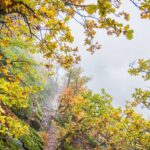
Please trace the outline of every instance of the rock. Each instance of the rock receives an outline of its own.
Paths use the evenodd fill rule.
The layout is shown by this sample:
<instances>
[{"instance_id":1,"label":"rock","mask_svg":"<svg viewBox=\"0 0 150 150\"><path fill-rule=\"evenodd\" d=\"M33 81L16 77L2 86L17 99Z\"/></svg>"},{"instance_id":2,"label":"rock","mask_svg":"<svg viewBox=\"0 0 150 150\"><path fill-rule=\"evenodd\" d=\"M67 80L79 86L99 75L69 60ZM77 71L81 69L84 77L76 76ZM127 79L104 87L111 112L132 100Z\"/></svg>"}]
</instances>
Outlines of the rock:
<instances>
[{"instance_id":1,"label":"rock","mask_svg":"<svg viewBox=\"0 0 150 150\"><path fill-rule=\"evenodd\" d=\"M41 122L39 120L33 119L31 120L30 121L30 126L36 130L39 130L41 127Z\"/></svg>"}]
</instances>

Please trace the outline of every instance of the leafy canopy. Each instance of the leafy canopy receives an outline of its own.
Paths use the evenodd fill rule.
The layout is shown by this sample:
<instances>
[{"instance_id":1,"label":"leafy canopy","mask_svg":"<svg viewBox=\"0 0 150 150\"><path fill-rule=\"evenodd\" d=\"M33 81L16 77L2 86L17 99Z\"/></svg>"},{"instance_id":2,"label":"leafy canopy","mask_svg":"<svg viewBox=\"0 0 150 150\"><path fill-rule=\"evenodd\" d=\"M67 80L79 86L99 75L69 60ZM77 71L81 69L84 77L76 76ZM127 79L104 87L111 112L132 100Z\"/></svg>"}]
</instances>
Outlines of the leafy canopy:
<instances>
[{"instance_id":1,"label":"leafy canopy","mask_svg":"<svg viewBox=\"0 0 150 150\"><path fill-rule=\"evenodd\" d=\"M0 12L1 38L1 42L0 46L7 46L11 37L15 38L19 38L26 43L31 43L33 47L37 48L32 48L31 52L38 52L42 53L44 57L51 60L50 64L45 66L51 68L54 60L63 66L63 67L68 68L72 63L79 62L80 58L77 47L73 48L70 44L74 41L69 24L69 20L74 20L82 26L84 30L85 38L85 46L87 47L87 51L94 52L95 50L100 48L100 45L94 41L94 37L96 33L97 29L105 29L108 35L117 35L115 36L125 35L129 39L133 39L133 31L128 24L124 24L116 20L123 18L127 21L130 19L130 15L119 7L123 4L121 0L115 0L111 1L107 0L99 0L95 3L86 4L86 0L44 0L40 1L32 0L0 0ZM133 4L141 10L141 14L142 18L149 18L150 15L149 10L149 0L145 1L145 0L136 5L131 1L131 5Z\"/></svg>"},{"instance_id":2,"label":"leafy canopy","mask_svg":"<svg viewBox=\"0 0 150 150\"><path fill-rule=\"evenodd\" d=\"M70 87L64 90L60 99L60 104L57 117L55 119L55 123L58 133L58 149L95 149L99 150L104 149L110 150L115 149L119 149L128 150L133 149L142 150L146 150L150 148L149 140L150 136L149 132L150 126L150 122L142 117L142 115L137 114L132 106L127 104L124 109L118 108L113 107L111 103L113 98L103 90L99 93L95 94L84 87L84 83L82 86L82 90L79 89L75 94L73 89ZM82 76L78 76L79 80L83 78Z\"/></svg>"}]
</instances>

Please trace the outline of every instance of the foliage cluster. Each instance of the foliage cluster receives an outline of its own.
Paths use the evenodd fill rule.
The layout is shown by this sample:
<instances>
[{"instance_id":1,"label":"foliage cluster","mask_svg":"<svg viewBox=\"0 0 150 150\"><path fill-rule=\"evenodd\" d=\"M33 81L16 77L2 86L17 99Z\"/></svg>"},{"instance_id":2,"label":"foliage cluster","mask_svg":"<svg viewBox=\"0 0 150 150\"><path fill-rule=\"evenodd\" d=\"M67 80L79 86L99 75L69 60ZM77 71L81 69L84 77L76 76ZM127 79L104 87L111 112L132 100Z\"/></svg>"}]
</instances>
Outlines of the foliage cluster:
<instances>
[{"instance_id":1,"label":"foliage cluster","mask_svg":"<svg viewBox=\"0 0 150 150\"><path fill-rule=\"evenodd\" d=\"M116 108L112 106L111 101L112 103L112 97L103 90L99 93L95 94L91 91L86 88L82 83L82 90L78 89L78 93L74 93L74 89L70 85L64 92L60 98L60 105L58 110L58 114L55 120L55 124L58 130L58 148L67 150L72 149L72 150L77 149L95 149L99 150L104 149L110 150L115 149L119 149L128 150L133 149L142 150L146 150L150 148L149 140L150 136L149 129L150 131L150 123L148 120L144 119L142 115L136 113L134 110L135 105L131 103L127 103L124 109L120 108ZM143 103L144 99L142 96L141 99L138 98L138 104ZM78 80L82 80L81 74L75 74L78 76ZM135 96L138 97L138 94L136 92ZM76 68L75 70L74 74L76 72Z\"/></svg>"}]
</instances>

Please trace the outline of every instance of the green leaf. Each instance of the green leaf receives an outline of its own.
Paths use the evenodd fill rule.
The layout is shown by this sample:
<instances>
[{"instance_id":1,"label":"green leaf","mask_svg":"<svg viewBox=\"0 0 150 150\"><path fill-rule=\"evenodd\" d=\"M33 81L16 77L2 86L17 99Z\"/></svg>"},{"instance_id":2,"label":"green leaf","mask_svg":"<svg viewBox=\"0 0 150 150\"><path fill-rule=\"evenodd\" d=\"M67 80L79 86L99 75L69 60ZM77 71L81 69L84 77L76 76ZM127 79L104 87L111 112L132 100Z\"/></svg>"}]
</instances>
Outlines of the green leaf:
<instances>
[{"instance_id":1,"label":"green leaf","mask_svg":"<svg viewBox=\"0 0 150 150\"><path fill-rule=\"evenodd\" d=\"M133 39L133 35L134 31L133 30L129 30L126 32L126 36L128 40L129 40Z\"/></svg>"},{"instance_id":2,"label":"green leaf","mask_svg":"<svg viewBox=\"0 0 150 150\"><path fill-rule=\"evenodd\" d=\"M97 9L98 9L97 5L91 5L86 8L86 9L89 14L93 14L96 13Z\"/></svg>"}]
</instances>

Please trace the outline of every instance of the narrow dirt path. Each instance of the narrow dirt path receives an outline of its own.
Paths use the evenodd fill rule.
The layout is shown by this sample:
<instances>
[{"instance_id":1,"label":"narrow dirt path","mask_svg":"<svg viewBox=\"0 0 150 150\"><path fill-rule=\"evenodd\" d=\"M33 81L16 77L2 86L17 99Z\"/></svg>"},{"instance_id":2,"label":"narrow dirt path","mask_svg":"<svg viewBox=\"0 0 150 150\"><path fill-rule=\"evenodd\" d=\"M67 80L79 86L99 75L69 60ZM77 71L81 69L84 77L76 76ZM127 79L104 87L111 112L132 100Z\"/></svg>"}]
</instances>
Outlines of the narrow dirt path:
<instances>
[{"instance_id":1,"label":"narrow dirt path","mask_svg":"<svg viewBox=\"0 0 150 150\"><path fill-rule=\"evenodd\" d=\"M53 125L49 128L48 133L48 143L45 149L46 150L56 150L57 146L56 132L56 130L54 126Z\"/></svg>"},{"instance_id":2,"label":"narrow dirt path","mask_svg":"<svg viewBox=\"0 0 150 150\"><path fill-rule=\"evenodd\" d=\"M48 103L47 107L43 108L45 109L43 122L42 124L43 128L47 130L48 136L48 142L44 150L56 150L57 146L57 142L58 144L56 137L56 130L54 126L49 122L51 121L53 117L55 117L58 106L58 101L61 91L59 90L54 98L50 98L49 101L49 105Z\"/></svg>"}]
</instances>

